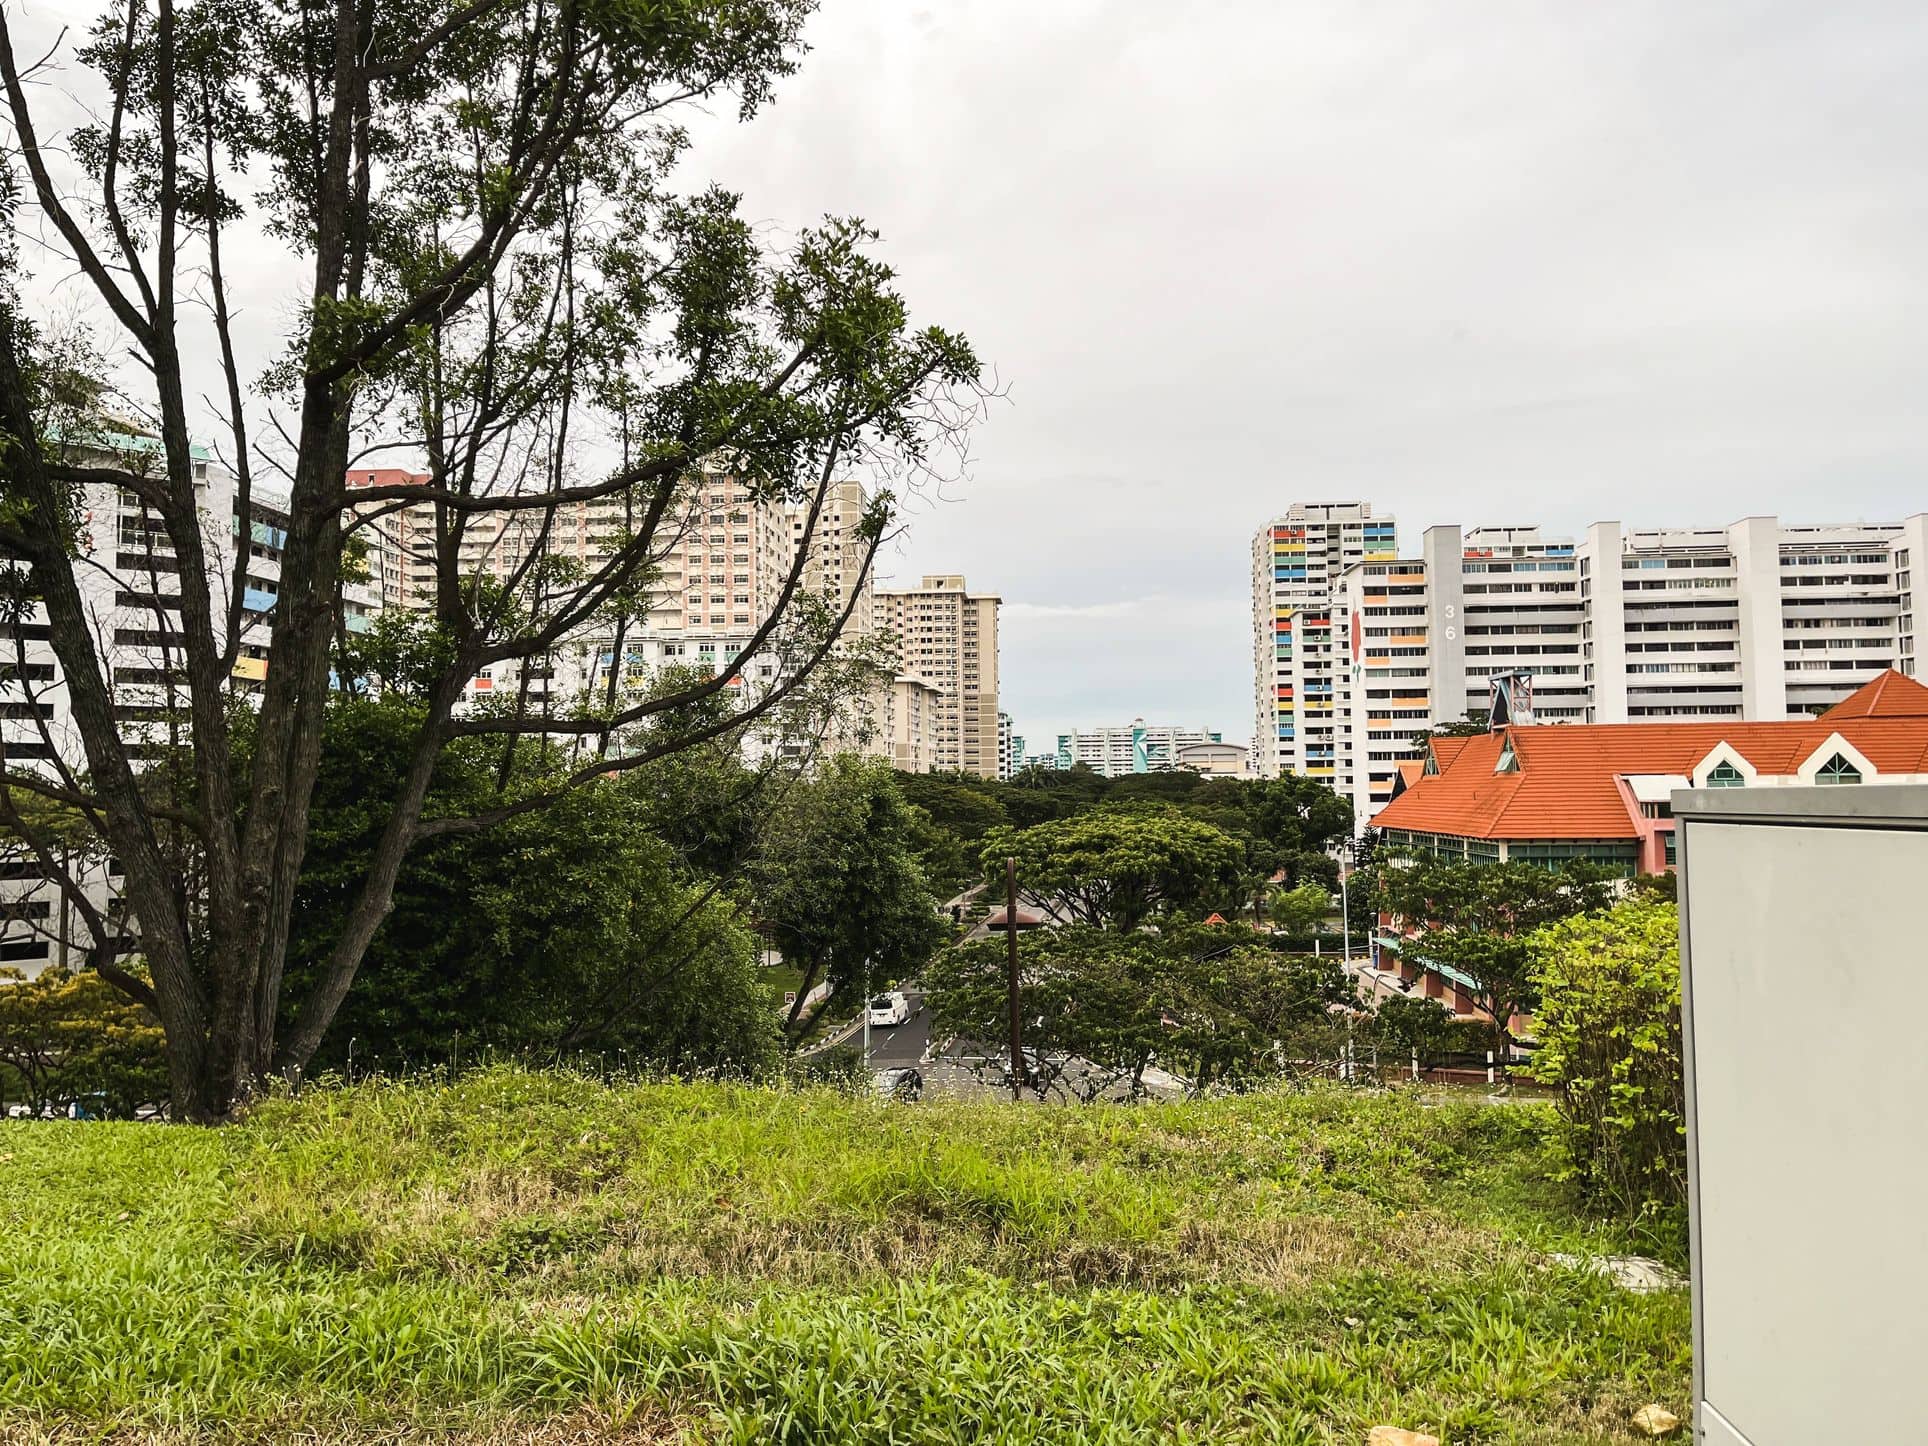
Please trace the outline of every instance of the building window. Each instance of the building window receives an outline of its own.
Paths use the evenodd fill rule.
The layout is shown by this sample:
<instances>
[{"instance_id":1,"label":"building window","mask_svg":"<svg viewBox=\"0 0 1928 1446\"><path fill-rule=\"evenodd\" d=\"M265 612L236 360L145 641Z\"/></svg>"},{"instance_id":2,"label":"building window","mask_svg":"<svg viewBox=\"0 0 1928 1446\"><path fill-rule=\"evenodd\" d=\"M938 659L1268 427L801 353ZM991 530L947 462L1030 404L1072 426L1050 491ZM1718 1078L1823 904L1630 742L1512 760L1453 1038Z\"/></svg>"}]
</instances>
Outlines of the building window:
<instances>
[{"instance_id":1,"label":"building window","mask_svg":"<svg viewBox=\"0 0 1928 1446\"><path fill-rule=\"evenodd\" d=\"M1861 772L1843 756L1837 753L1825 762L1815 776L1815 784L1820 785L1842 785L1859 784L1863 781Z\"/></svg>"},{"instance_id":2,"label":"building window","mask_svg":"<svg viewBox=\"0 0 1928 1446\"><path fill-rule=\"evenodd\" d=\"M1503 747L1494 771L1500 773L1510 773L1519 771L1518 762L1509 738Z\"/></svg>"},{"instance_id":3,"label":"building window","mask_svg":"<svg viewBox=\"0 0 1928 1446\"><path fill-rule=\"evenodd\" d=\"M1745 786L1745 776L1730 762L1722 759L1708 774L1705 781L1705 786L1711 788L1728 788Z\"/></svg>"}]
</instances>

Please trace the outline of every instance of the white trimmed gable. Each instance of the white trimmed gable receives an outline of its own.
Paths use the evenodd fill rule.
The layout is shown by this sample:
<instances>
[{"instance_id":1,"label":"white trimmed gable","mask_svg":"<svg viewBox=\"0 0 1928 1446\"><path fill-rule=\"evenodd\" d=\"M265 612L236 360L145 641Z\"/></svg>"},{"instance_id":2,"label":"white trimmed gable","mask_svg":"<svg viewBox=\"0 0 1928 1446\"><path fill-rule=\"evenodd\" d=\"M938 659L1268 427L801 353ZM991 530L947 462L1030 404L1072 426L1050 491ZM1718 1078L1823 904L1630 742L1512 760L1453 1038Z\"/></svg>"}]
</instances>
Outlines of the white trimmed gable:
<instances>
[{"instance_id":1,"label":"white trimmed gable","mask_svg":"<svg viewBox=\"0 0 1928 1446\"><path fill-rule=\"evenodd\" d=\"M1755 786L1758 781L1758 769L1729 743L1722 739L1693 768L1691 774L1692 785L1696 788L1706 788L1708 776L1719 763L1726 762L1742 774L1746 786Z\"/></svg>"},{"instance_id":2,"label":"white trimmed gable","mask_svg":"<svg viewBox=\"0 0 1928 1446\"><path fill-rule=\"evenodd\" d=\"M1875 781L1879 772L1864 755L1836 731L1820 744L1798 767L1797 776L1802 783L1813 784L1823 766L1837 754L1848 761L1860 774L1864 782Z\"/></svg>"}]
</instances>

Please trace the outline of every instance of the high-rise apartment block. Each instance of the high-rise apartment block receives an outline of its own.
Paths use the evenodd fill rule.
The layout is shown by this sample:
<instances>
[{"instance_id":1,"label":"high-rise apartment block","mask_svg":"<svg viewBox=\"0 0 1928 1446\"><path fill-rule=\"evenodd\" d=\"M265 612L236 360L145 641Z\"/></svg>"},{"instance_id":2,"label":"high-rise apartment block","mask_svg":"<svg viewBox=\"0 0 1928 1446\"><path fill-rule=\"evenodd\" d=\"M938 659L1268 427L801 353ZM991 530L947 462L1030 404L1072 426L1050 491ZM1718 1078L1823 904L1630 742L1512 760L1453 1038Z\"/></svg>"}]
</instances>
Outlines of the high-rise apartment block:
<instances>
[{"instance_id":1,"label":"high-rise apartment block","mask_svg":"<svg viewBox=\"0 0 1928 1446\"><path fill-rule=\"evenodd\" d=\"M158 514L130 487L99 479L79 488L82 517L74 573L93 650L102 661L115 728L129 760L138 767L189 741L183 588L185 562ZM256 485L244 509L232 474L199 447L193 448L192 475L205 581L213 613L211 642L224 653L232 648L231 675L237 695L256 693L265 678L287 532L287 500ZM50 775L87 770L88 762L46 607L39 604L0 626L9 659L0 673L0 752L9 766ZM67 896L36 858L17 846L0 851L0 964L33 976L49 964L77 964L83 929ZM77 459L102 472L152 476L158 468L159 440L132 424L109 422ZM78 868L88 900L126 930L123 948L131 948L138 923L121 911L119 864L107 857ZM364 632L379 604L379 578L347 582L342 589L342 627L349 633ZM239 573L241 606L231 632L228 609Z\"/></svg>"},{"instance_id":2,"label":"high-rise apartment block","mask_svg":"<svg viewBox=\"0 0 1928 1446\"><path fill-rule=\"evenodd\" d=\"M918 588L878 590L875 598L879 623L894 635L900 652L900 672L925 681L939 691L936 767L995 779L999 770L998 637L999 596L971 592L960 575L927 575Z\"/></svg>"},{"instance_id":3,"label":"high-rise apartment block","mask_svg":"<svg viewBox=\"0 0 1928 1446\"><path fill-rule=\"evenodd\" d=\"M840 607L851 606L847 632L854 637L874 633L877 621L873 579L866 565L869 549L862 525L870 502L861 483L853 480L831 484L811 537L811 549L801 579L802 588ZM791 536L791 558L802 545L808 518L806 507L785 509Z\"/></svg>"},{"instance_id":4,"label":"high-rise apartment block","mask_svg":"<svg viewBox=\"0 0 1928 1446\"><path fill-rule=\"evenodd\" d=\"M1276 737L1262 733L1255 760L1265 774L1294 771L1328 779L1352 801L1361 824L1392 796L1413 734L1485 708L1494 676L1526 675L1520 695L1538 723L1725 718L1770 721L1819 713L1889 666L1915 675L1920 561L1928 547L1928 513L1900 523L1793 526L1759 517L1712 529L1625 529L1613 522L1594 524L1580 540L1545 538L1535 526L1429 528L1416 555L1399 556L1389 537L1380 553L1329 571L1316 596L1286 590L1311 585L1296 576L1298 531L1330 506L1300 508L1262 531L1255 543L1254 606L1260 708L1271 707Z\"/></svg>"},{"instance_id":5,"label":"high-rise apartment block","mask_svg":"<svg viewBox=\"0 0 1928 1446\"><path fill-rule=\"evenodd\" d=\"M752 629L775 607L803 537L807 508L760 502L726 468L705 465L659 530L654 546L657 580L646 623L649 629L720 635ZM518 576L536 552L591 567L613 556L623 539L643 524L636 499L614 496L547 508L473 512L464 524L457 554L461 574L506 582ZM802 587L845 602L853 589L860 593L851 621L852 631L869 631L873 624L859 528L866 500L860 482L835 483L824 500L801 581ZM384 504L369 527L382 557L382 605L422 609L433 607L437 573L438 508L433 501ZM355 469L346 476L349 488L427 484L427 475L396 469Z\"/></svg>"},{"instance_id":6,"label":"high-rise apartment block","mask_svg":"<svg viewBox=\"0 0 1928 1446\"><path fill-rule=\"evenodd\" d=\"M1361 562L1391 559L1397 551L1393 518L1375 517L1369 502L1297 503L1254 535L1252 550L1255 698L1252 756L1261 775L1302 774L1332 780L1338 756L1332 715L1338 658L1330 624L1333 586L1346 568Z\"/></svg>"}]
</instances>

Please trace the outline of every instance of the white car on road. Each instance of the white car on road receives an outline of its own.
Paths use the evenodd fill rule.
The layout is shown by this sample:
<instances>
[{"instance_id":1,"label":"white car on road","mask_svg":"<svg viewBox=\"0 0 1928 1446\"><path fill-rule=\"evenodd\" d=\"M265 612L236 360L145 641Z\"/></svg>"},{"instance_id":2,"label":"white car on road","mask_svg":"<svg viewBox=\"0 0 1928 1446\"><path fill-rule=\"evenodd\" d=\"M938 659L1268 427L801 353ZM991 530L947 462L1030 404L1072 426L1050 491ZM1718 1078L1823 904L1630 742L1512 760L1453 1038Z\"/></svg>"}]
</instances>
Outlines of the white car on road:
<instances>
[{"instance_id":1,"label":"white car on road","mask_svg":"<svg viewBox=\"0 0 1928 1446\"><path fill-rule=\"evenodd\" d=\"M900 990L873 996L868 1003L869 1023L872 1027L893 1027L908 1021L911 1013L908 997Z\"/></svg>"}]
</instances>

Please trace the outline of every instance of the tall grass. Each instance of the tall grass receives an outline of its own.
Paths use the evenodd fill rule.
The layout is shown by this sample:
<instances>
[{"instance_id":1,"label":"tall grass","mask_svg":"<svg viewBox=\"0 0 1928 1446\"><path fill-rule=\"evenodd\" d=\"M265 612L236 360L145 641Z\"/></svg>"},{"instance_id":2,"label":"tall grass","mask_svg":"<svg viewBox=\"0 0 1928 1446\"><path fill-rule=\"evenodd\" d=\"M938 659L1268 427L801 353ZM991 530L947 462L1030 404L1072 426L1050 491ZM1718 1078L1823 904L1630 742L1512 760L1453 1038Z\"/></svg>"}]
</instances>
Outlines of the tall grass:
<instances>
[{"instance_id":1,"label":"tall grass","mask_svg":"<svg viewBox=\"0 0 1928 1446\"><path fill-rule=\"evenodd\" d=\"M1569 1213L1543 1175L1546 1121L1539 1110L1320 1093L1121 1110L1016 1109L999 1104L892 1107L828 1092L664 1083L613 1089L570 1077L493 1070L445 1087L365 1085L266 1105L247 1124L219 1132L52 1122L0 1127L0 1436L88 1423L199 1440L303 1428L370 1442L401 1426L530 1441L592 1421L611 1438L805 1442L1356 1441L1380 1419L1430 1427L1453 1441L1629 1440L1629 1412L1650 1398L1681 1407L1686 1391L1686 1302L1677 1295L1630 1297L1591 1273L1550 1268L1545 1255L1617 1243Z\"/></svg>"}]
</instances>

